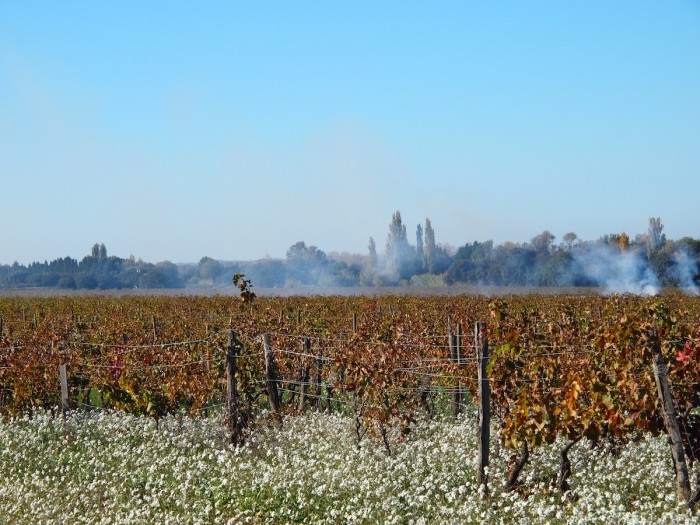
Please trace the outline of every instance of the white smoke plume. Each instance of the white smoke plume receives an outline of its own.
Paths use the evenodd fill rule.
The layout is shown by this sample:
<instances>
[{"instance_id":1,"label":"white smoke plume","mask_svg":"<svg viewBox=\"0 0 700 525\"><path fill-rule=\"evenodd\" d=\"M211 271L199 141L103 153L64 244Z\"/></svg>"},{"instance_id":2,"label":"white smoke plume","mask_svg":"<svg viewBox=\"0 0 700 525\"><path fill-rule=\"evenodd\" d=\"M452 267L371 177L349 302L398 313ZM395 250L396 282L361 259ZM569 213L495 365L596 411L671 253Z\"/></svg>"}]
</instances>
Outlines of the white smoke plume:
<instances>
[{"instance_id":1,"label":"white smoke plume","mask_svg":"<svg viewBox=\"0 0 700 525\"><path fill-rule=\"evenodd\" d=\"M671 276L686 293L693 295L700 295L700 291L695 283L695 278L698 273L698 266L686 249L678 249L673 254L672 259L674 264L670 269Z\"/></svg>"},{"instance_id":2,"label":"white smoke plume","mask_svg":"<svg viewBox=\"0 0 700 525\"><path fill-rule=\"evenodd\" d=\"M620 294L655 295L659 293L661 286L659 279L642 255L633 251L621 253L616 249L604 246L589 246L574 252L574 268L577 273L594 281L604 288L605 294Z\"/></svg>"}]
</instances>

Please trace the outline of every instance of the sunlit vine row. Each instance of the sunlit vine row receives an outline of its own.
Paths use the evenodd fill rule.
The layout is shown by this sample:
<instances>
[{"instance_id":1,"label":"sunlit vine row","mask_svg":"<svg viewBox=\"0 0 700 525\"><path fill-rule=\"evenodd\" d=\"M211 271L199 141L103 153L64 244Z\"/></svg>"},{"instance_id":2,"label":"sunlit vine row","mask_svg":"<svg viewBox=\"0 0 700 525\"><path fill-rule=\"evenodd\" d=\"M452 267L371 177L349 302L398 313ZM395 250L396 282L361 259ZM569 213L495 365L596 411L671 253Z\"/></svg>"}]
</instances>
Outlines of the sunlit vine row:
<instances>
[{"instance_id":1,"label":"sunlit vine row","mask_svg":"<svg viewBox=\"0 0 700 525\"><path fill-rule=\"evenodd\" d=\"M473 398L477 395L475 356L472 344L474 322L487 321L491 355L488 371L494 409L504 445L518 449L525 441L532 447L565 436L571 440L633 439L645 432L659 433L662 422L651 365L654 348L659 348L667 362L690 458L698 456L700 389L700 304L696 298L672 295L660 298L620 297L547 297L531 295L491 299L484 297L327 297L259 298L251 304L234 297L185 297L0 299L0 407L6 414L60 405L58 366L67 364L73 403L112 408L159 418L169 413L201 414L225 402L225 359L229 330L234 330L239 343L237 363L238 387L247 420L251 421L270 408L266 389L262 334L266 333L276 361L283 412L296 413L308 406L353 412L359 421L375 432L396 424L406 433L420 418L433 416L437 400L447 404L459 386ZM460 362L454 361L447 334L460 326L463 332Z\"/></svg>"}]
</instances>

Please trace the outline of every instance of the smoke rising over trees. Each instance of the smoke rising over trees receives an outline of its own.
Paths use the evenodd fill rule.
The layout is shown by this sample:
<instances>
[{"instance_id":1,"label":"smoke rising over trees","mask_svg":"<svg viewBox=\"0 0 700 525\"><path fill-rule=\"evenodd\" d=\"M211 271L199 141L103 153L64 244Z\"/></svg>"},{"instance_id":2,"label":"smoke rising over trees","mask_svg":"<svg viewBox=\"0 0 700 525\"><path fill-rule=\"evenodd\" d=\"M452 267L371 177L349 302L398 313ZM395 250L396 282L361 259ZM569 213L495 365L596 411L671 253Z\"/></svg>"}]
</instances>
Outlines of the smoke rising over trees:
<instances>
[{"instance_id":1,"label":"smoke rising over trees","mask_svg":"<svg viewBox=\"0 0 700 525\"><path fill-rule=\"evenodd\" d=\"M228 287L235 273L244 273L259 288L382 286L442 286L456 284L498 286L598 287L609 293L655 293L663 286L676 286L694 294L698 293L699 276L700 240L688 237L675 241L666 238L660 218L651 218L645 233L636 235L633 240L626 232L605 234L595 241L583 241L573 232L566 233L558 245L554 234L546 230L524 243L507 242L497 246L491 241L465 243L454 252L436 241L436 233L429 218L415 228L415 246L408 241L407 227L397 210L389 223L384 253L378 253L374 238L370 236L367 254L327 254L318 247L298 241L289 248L285 259L264 259L256 261L226 262L204 257L198 263L177 265L165 260L154 265L131 257L125 259L108 255L104 243L95 243L89 254L80 261L67 257L44 263L0 265L0 288L114 289L139 288Z\"/></svg>"},{"instance_id":2,"label":"smoke rising over trees","mask_svg":"<svg viewBox=\"0 0 700 525\"><path fill-rule=\"evenodd\" d=\"M401 212L397 211L393 214L386 243L386 262L388 274L390 280L399 281L408 279L415 273L416 257L415 248L409 244L407 236L406 225L402 223Z\"/></svg>"}]
</instances>

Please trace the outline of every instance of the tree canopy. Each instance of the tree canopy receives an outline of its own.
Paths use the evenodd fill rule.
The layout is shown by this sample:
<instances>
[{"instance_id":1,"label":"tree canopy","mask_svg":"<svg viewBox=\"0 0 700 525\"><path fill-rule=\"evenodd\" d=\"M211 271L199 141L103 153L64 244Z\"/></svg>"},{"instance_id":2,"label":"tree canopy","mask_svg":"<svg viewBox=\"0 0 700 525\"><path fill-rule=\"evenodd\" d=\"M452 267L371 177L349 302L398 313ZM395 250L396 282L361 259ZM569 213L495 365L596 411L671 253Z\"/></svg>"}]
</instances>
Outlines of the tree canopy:
<instances>
[{"instance_id":1,"label":"tree canopy","mask_svg":"<svg viewBox=\"0 0 700 525\"><path fill-rule=\"evenodd\" d=\"M649 218L648 230L632 239L626 232L605 234L595 241L583 241L573 232L566 233L558 245L552 232L546 230L532 237L529 242L494 244L492 240L468 242L454 251L436 241L436 233L429 218L416 226L415 245L410 244L401 214L398 210L391 216L384 253L379 253L374 239L370 236L367 255L328 254L316 246L299 241L290 246L284 259L267 258L256 261L224 262L205 256L198 263L177 265L168 261L149 263L131 256L125 259L108 255L104 243L95 243L86 257L79 261L70 257L22 265L16 262L11 265L0 265L0 288L26 288L31 287L93 290L98 289L210 287L230 286L233 275L244 273L259 288L273 287L320 286L326 287L460 284L510 286L602 286L621 291L635 290L629 283L647 283L650 287L677 286L696 292L699 283L700 240L688 236L676 241L666 238L660 218Z\"/></svg>"}]
</instances>

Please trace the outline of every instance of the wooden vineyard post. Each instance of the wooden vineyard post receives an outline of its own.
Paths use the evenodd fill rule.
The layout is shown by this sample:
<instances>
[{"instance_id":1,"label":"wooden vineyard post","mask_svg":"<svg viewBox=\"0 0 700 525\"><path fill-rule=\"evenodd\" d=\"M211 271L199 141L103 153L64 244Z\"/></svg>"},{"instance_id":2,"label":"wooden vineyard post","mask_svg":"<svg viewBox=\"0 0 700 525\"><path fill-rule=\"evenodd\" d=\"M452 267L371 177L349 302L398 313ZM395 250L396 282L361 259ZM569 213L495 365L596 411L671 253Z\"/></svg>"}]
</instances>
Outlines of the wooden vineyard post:
<instances>
[{"instance_id":1,"label":"wooden vineyard post","mask_svg":"<svg viewBox=\"0 0 700 525\"><path fill-rule=\"evenodd\" d=\"M269 343L269 335L264 333L262 337L263 341L265 363L266 383L267 392L272 412L277 414L281 407L280 399L278 389L278 381L273 352Z\"/></svg>"},{"instance_id":2,"label":"wooden vineyard post","mask_svg":"<svg viewBox=\"0 0 700 525\"><path fill-rule=\"evenodd\" d=\"M60 380L61 392L62 414L64 423L66 419L67 413L70 409L70 405L68 391L67 368L65 364L61 364L59 367Z\"/></svg>"},{"instance_id":3,"label":"wooden vineyard post","mask_svg":"<svg viewBox=\"0 0 700 525\"><path fill-rule=\"evenodd\" d=\"M157 342L158 334L158 329L157 320L154 314L152 317L152 327L153 331L154 343Z\"/></svg>"},{"instance_id":4,"label":"wooden vineyard post","mask_svg":"<svg viewBox=\"0 0 700 525\"><path fill-rule=\"evenodd\" d=\"M353 333L357 333L357 314L355 313L353 313L352 320L352 331ZM0 325L1 327L1 323Z\"/></svg>"},{"instance_id":5,"label":"wooden vineyard post","mask_svg":"<svg viewBox=\"0 0 700 525\"><path fill-rule=\"evenodd\" d=\"M239 398L238 397L236 376L237 368L236 360L238 351L238 342L234 330L229 330L228 337L226 357L226 373L227 395L227 411L228 427L230 434L230 443L235 446L241 443L240 412Z\"/></svg>"},{"instance_id":6,"label":"wooden vineyard post","mask_svg":"<svg viewBox=\"0 0 700 525\"><path fill-rule=\"evenodd\" d=\"M674 405L674 401L668 380L668 376L666 364L662 354L657 334L652 332L653 370L655 377L665 426L669 437L669 441L676 477L676 489L678 503L685 504L691 501L691 488L682 439Z\"/></svg>"},{"instance_id":7,"label":"wooden vineyard post","mask_svg":"<svg viewBox=\"0 0 700 525\"><path fill-rule=\"evenodd\" d=\"M478 321L475 325L475 345L477 361L478 385L479 398L478 415L478 441L479 451L477 477L477 485L483 484L488 489L488 480L487 469L489 462L490 420L490 387L487 376L488 354L488 341L486 333L486 324Z\"/></svg>"}]
</instances>

